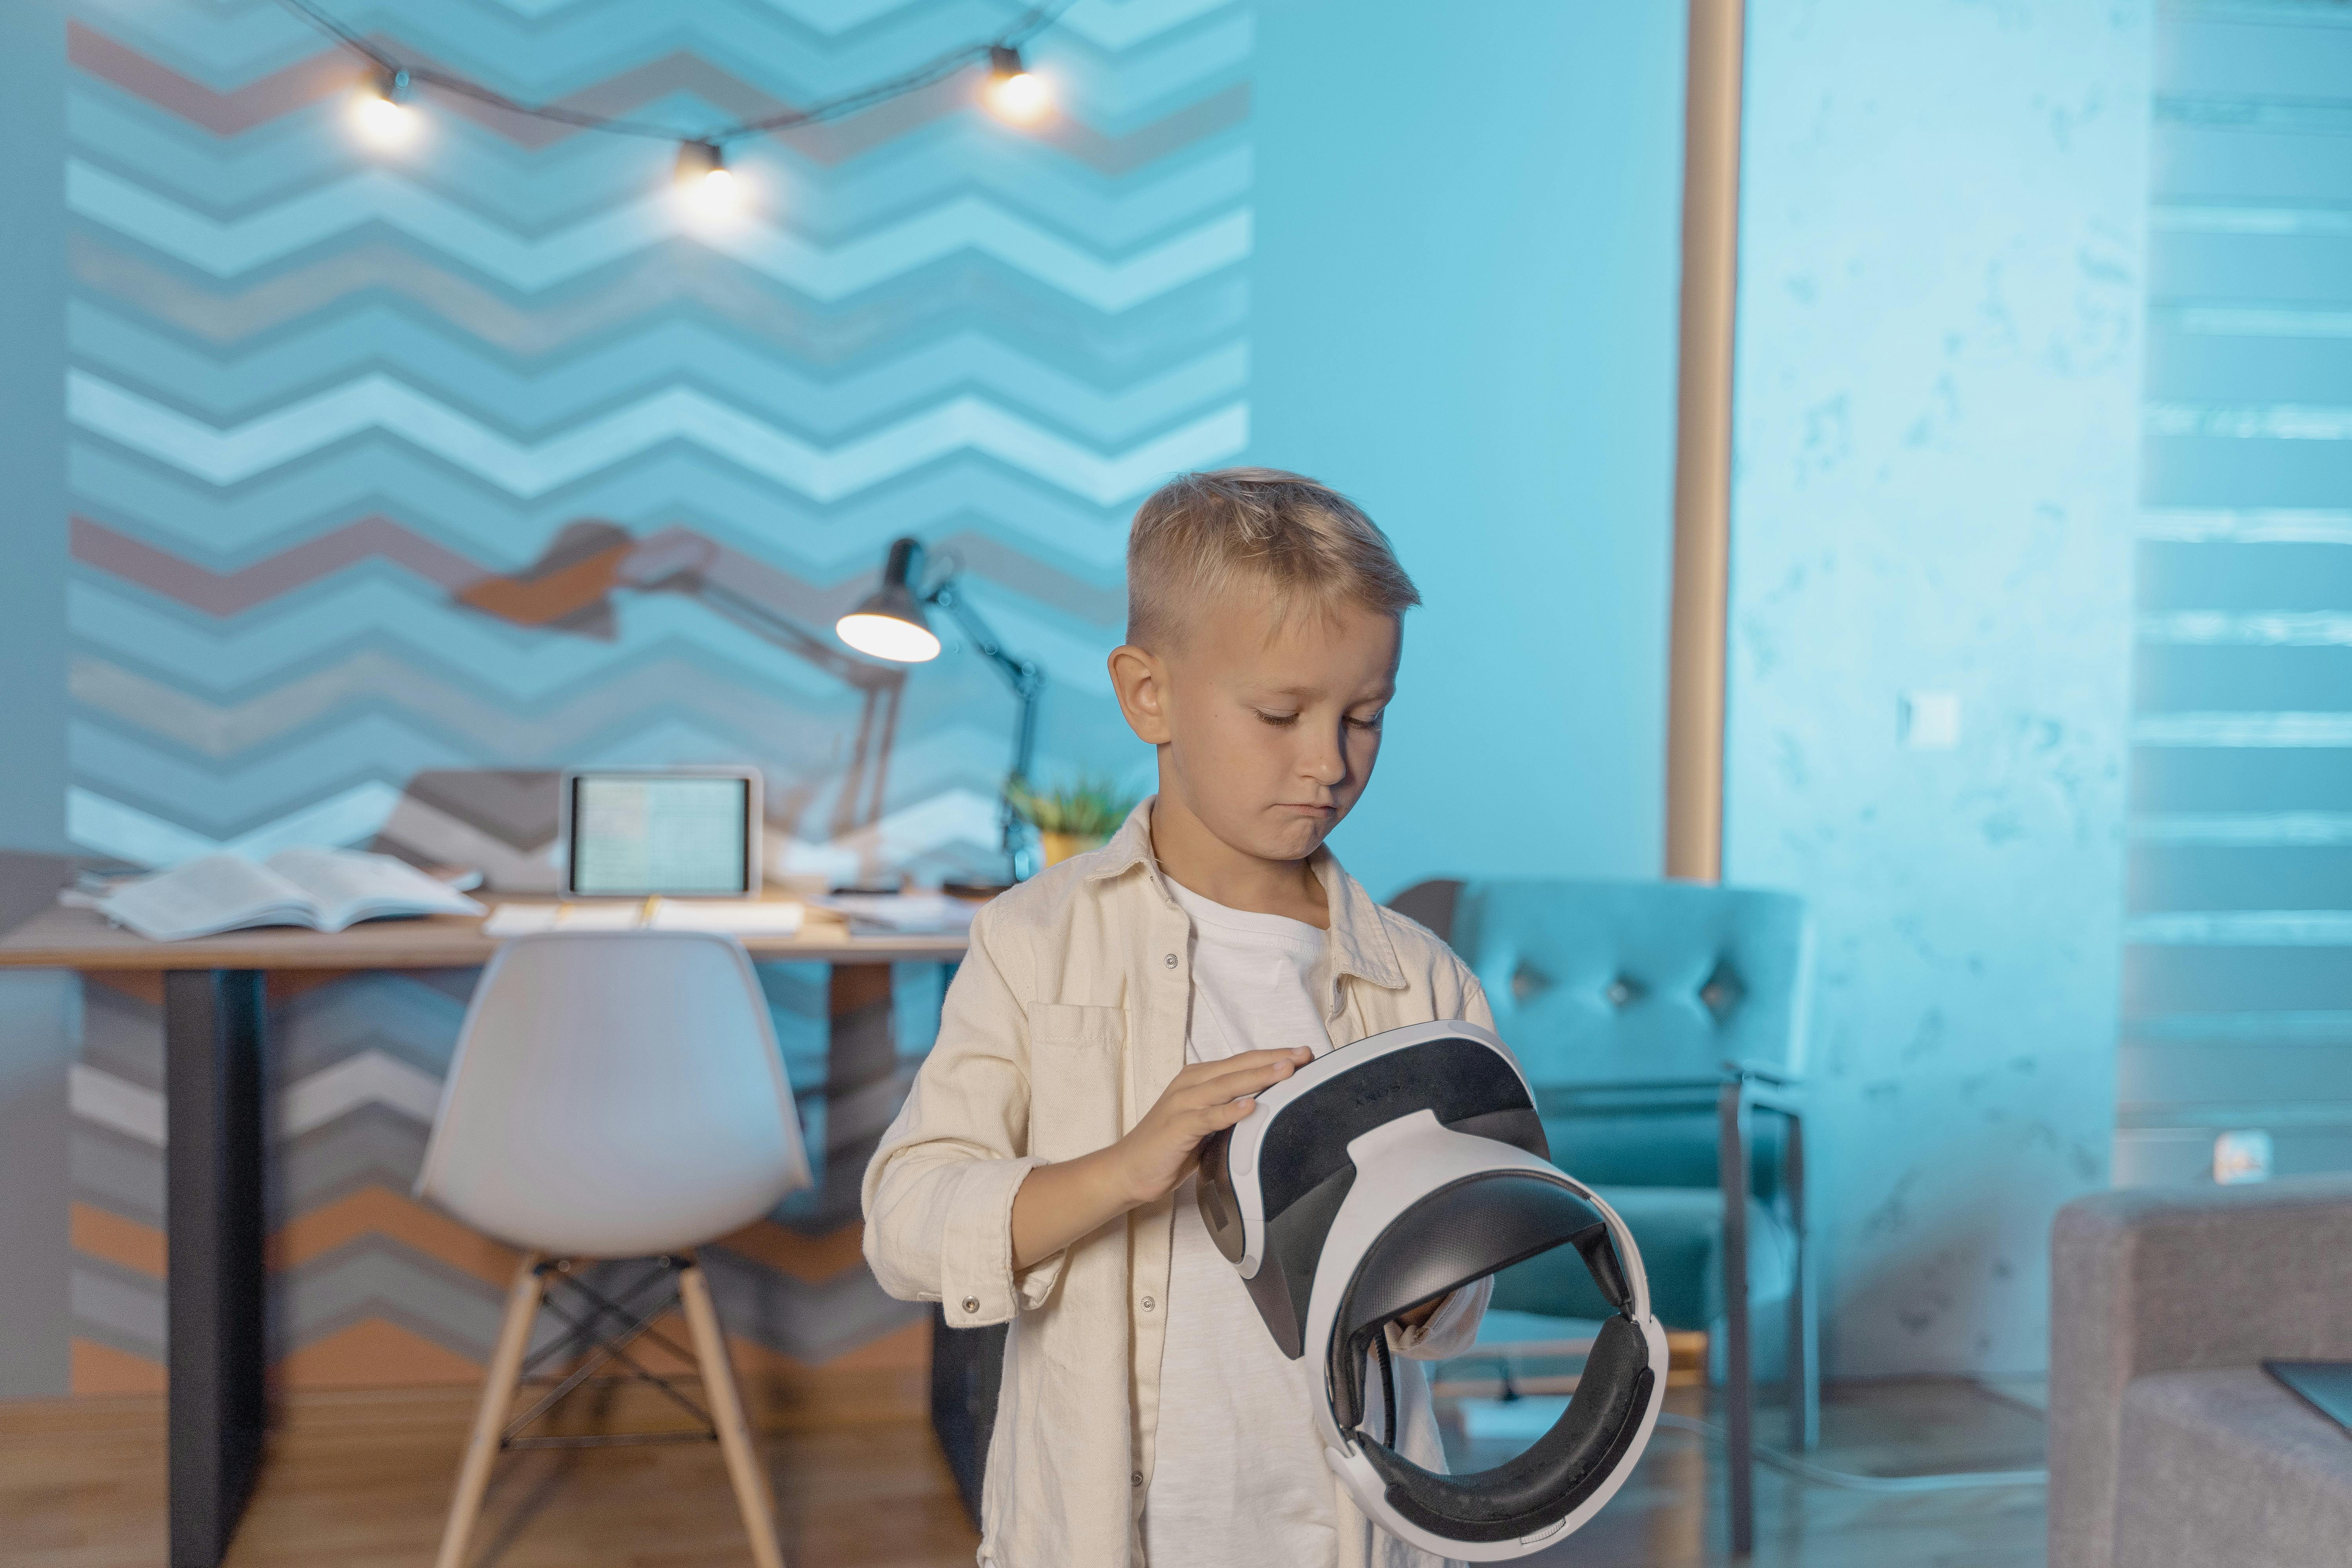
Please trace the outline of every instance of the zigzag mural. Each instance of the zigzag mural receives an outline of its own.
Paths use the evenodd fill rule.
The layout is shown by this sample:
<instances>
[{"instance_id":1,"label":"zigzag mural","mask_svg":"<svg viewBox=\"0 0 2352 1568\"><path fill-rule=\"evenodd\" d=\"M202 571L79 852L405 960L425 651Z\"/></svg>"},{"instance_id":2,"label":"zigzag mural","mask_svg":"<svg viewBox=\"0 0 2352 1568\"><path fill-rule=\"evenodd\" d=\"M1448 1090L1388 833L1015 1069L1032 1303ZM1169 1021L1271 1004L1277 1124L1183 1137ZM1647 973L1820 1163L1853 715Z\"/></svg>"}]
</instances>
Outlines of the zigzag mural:
<instances>
[{"instance_id":1,"label":"zigzag mural","mask_svg":"<svg viewBox=\"0 0 2352 1568\"><path fill-rule=\"evenodd\" d=\"M1040 773L1129 762L1101 667L1124 616L1119 558L1133 502L1170 470L1231 459L1247 439L1251 8L1222 0L1078 0L1029 53L1056 82L1059 117L1024 133L979 113L964 78L835 123L735 149L749 210L716 226L674 204L667 143L597 136L435 99L416 145L379 154L346 131L357 66L270 0L79 0L70 31L69 159L72 836L87 851L155 865L215 848L430 837L522 879L536 862L530 810L461 809L425 781L488 769L491 795L564 763L751 760L768 769L782 868L962 874L988 866L1013 707L995 675L960 649L904 680L887 774L866 810L856 735L866 693L834 661L713 609L676 565L824 636L900 532L959 557L982 613L1049 671ZM279 1373L294 1383L471 1377L489 1339L507 1257L405 1197L471 975L352 977L273 996L278 1181L273 1215ZM1002 26L1015 6L990 0L336 0L342 21L517 97L700 127L863 87ZM158 1386L162 1334L160 1037L152 995L92 984L74 1087L75 1386L90 1392ZM909 1361L919 1330L865 1277L836 1182L821 1198L730 1240L713 1269L752 1368ZM764 972L805 1109L836 1154L872 1132L877 1106L824 1101L824 1037L828 994L814 973Z\"/></svg>"},{"instance_id":2,"label":"zigzag mural","mask_svg":"<svg viewBox=\"0 0 2352 1568\"><path fill-rule=\"evenodd\" d=\"M888 538L913 531L964 560L983 610L1050 671L1045 769L1119 755L1100 658L1117 634L1125 514L1168 471L1234 457L1247 438L1248 10L1199 0L1081 0L1033 51L1059 84L1060 119L1029 134L978 112L967 78L739 156L751 209L732 223L698 219L668 190L669 144L587 134L436 98L420 146L387 155L359 145L344 123L356 66L271 4L88 3L73 25L70 461L75 509L73 836L90 850L152 863L226 844L371 836L417 770L754 758L812 853L828 844L859 699L842 680L688 598L618 586L594 630L503 624L467 606L467 584L523 568L583 521L639 539L682 531L819 632L862 593ZM842 91L1003 24L1007 8L953 0L804 0L713 7L441 0L346 5L343 19L518 95L696 126ZM933 836L892 837L891 854L938 872L985 857L1010 701L976 661L950 659L909 680L882 810Z\"/></svg>"}]
</instances>

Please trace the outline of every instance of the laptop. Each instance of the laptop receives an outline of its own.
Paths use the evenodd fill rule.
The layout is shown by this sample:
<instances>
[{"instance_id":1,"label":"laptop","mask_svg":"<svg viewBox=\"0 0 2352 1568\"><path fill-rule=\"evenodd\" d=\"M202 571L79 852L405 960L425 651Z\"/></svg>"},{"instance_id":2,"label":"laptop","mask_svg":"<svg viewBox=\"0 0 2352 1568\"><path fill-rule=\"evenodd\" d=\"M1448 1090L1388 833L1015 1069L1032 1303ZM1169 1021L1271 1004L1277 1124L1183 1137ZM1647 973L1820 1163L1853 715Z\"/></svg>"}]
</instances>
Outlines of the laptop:
<instances>
[{"instance_id":1,"label":"laptop","mask_svg":"<svg viewBox=\"0 0 2352 1568\"><path fill-rule=\"evenodd\" d=\"M562 773L560 835L563 895L572 899L675 897L712 899L757 897L761 884L761 776L750 767L574 768Z\"/></svg>"},{"instance_id":2,"label":"laptop","mask_svg":"<svg viewBox=\"0 0 2352 1568\"><path fill-rule=\"evenodd\" d=\"M2263 1370L2321 1415L2352 1435L2352 1362L2328 1361L2263 1361Z\"/></svg>"}]
</instances>

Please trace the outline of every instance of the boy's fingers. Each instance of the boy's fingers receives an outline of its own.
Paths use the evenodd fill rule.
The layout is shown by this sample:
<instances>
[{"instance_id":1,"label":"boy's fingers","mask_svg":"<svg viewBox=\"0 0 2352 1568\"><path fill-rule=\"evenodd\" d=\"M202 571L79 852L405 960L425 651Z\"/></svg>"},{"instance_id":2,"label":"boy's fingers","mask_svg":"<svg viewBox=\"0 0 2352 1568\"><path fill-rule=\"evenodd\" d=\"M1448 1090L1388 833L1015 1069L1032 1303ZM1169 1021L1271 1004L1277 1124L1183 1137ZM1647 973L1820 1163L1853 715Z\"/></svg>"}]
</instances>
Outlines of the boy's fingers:
<instances>
[{"instance_id":1,"label":"boy's fingers","mask_svg":"<svg viewBox=\"0 0 2352 1568\"><path fill-rule=\"evenodd\" d=\"M1287 1076L1292 1069L1288 1063L1278 1063L1250 1068L1231 1069L1205 1079L1187 1087L1182 1092L1186 1102L1195 1105L1214 1103L1271 1086Z\"/></svg>"},{"instance_id":2,"label":"boy's fingers","mask_svg":"<svg viewBox=\"0 0 2352 1568\"><path fill-rule=\"evenodd\" d=\"M1260 1050L1242 1053L1214 1061L1193 1064L1181 1070L1175 1082L1199 1081L1217 1077L1234 1070L1245 1070L1279 1064L1293 1069L1312 1059L1312 1053L1304 1047L1289 1050Z\"/></svg>"}]
</instances>

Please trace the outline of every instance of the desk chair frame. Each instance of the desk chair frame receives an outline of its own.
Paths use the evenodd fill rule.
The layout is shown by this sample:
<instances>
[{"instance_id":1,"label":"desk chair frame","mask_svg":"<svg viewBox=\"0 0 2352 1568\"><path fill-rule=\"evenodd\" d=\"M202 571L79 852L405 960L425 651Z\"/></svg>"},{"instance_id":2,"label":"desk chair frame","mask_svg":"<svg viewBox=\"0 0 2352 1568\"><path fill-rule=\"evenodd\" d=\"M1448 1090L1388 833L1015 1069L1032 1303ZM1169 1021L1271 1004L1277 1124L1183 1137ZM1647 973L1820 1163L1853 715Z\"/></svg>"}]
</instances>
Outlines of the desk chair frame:
<instances>
[{"instance_id":1,"label":"desk chair frame","mask_svg":"<svg viewBox=\"0 0 2352 1568\"><path fill-rule=\"evenodd\" d=\"M436 1560L436 1568L463 1568L496 1461L501 1451L635 1444L715 1441L720 1446L757 1568L784 1568L769 1493L705 1277L693 1253L662 1257L654 1274L639 1279L614 1299L580 1279L572 1260L527 1254L516 1273ZM527 1436L530 1427L580 1387L632 1382L649 1384L697 1419L698 1431L541 1436ZM643 1337L697 1364L709 1408L705 1409L629 1354L629 1346ZM572 1329L533 1355L525 1353L541 1307L556 1311ZM674 1302L684 1310L692 1348L690 1354L653 1327ZM561 1378L531 1376L532 1369L562 1354L584 1352L578 1366ZM552 1298L559 1286L588 1300L586 1316L575 1318ZM534 1385L552 1387L527 1411L512 1414L519 1390ZM667 1281L673 1286L645 1310L632 1303L647 1284ZM625 1377L599 1377L599 1369L615 1363L628 1370ZM617 1331L605 1331L608 1317L620 1322Z\"/></svg>"}]
</instances>

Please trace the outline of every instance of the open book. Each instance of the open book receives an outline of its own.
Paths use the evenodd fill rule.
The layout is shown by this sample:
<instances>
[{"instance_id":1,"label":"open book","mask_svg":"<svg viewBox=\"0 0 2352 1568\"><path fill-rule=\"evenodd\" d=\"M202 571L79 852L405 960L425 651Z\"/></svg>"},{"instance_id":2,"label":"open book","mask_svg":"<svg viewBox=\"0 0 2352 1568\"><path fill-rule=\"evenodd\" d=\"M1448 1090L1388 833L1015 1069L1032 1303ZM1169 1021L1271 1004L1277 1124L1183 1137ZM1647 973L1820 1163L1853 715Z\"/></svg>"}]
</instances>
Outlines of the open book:
<instances>
[{"instance_id":1,"label":"open book","mask_svg":"<svg viewBox=\"0 0 2352 1568\"><path fill-rule=\"evenodd\" d=\"M213 854L122 885L98 905L107 918L154 940L179 940L257 926L297 924L332 933L361 921L394 915L482 914L484 906L395 858L355 851L300 847L282 850L259 863L232 854Z\"/></svg>"}]
</instances>

